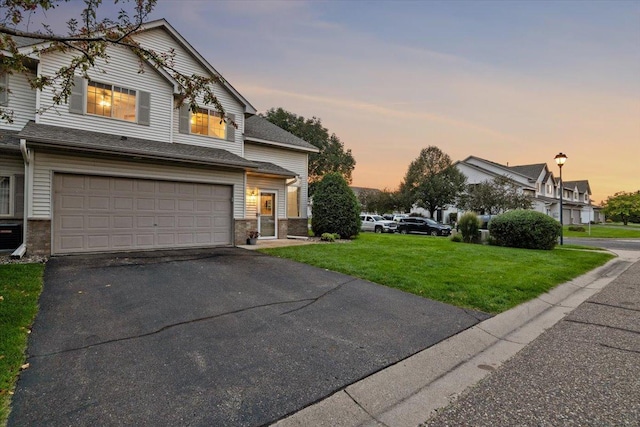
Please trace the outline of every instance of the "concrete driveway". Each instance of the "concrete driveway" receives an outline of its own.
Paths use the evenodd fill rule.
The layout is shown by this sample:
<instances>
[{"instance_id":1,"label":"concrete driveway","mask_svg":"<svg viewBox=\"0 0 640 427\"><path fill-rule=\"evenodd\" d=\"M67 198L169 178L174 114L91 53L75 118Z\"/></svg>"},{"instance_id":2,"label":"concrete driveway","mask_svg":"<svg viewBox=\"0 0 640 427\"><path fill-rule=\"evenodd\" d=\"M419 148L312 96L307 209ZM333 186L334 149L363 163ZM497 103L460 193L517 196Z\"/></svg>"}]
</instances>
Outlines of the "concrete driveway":
<instances>
[{"instance_id":1,"label":"concrete driveway","mask_svg":"<svg viewBox=\"0 0 640 427\"><path fill-rule=\"evenodd\" d=\"M101 255L52 258L45 268L45 285L28 349L29 368L21 373L9 421L9 426L36 425L179 425L254 426L267 424L326 397L352 383L424 349L489 317L484 314L457 308L344 275L238 248L220 248L212 250Z\"/></svg>"}]
</instances>

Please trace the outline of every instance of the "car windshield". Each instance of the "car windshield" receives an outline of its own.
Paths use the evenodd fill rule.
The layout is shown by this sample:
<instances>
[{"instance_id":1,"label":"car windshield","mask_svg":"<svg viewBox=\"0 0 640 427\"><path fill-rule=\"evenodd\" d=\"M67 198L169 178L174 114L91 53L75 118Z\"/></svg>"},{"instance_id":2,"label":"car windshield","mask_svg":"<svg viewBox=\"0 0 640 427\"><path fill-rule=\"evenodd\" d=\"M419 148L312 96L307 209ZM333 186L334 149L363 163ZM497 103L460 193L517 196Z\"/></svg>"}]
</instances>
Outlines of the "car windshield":
<instances>
[{"instance_id":1,"label":"car windshield","mask_svg":"<svg viewBox=\"0 0 640 427\"><path fill-rule=\"evenodd\" d=\"M381 216L376 215L372 216L375 221L382 221L386 220Z\"/></svg>"},{"instance_id":2,"label":"car windshield","mask_svg":"<svg viewBox=\"0 0 640 427\"><path fill-rule=\"evenodd\" d=\"M431 225L436 225L439 224L435 221L431 219L426 219L426 222Z\"/></svg>"}]
</instances>

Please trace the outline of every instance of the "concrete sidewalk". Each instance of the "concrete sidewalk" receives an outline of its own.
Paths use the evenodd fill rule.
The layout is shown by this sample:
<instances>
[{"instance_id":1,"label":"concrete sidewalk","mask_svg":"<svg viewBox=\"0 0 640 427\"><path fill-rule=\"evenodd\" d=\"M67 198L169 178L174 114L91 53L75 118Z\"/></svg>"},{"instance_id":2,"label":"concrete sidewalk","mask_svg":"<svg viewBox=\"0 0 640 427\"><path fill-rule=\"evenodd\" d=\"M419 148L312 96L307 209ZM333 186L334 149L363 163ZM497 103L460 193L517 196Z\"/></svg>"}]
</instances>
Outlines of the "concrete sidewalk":
<instances>
[{"instance_id":1,"label":"concrete sidewalk","mask_svg":"<svg viewBox=\"0 0 640 427\"><path fill-rule=\"evenodd\" d=\"M528 425L630 425L640 419L640 382L637 372L640 361L640 251L615 251L619 257L595 270L560 286L527 303L494 317L386 369L347 387L339 392L276 423L278 427L303 426L385 426L389 427L459 425L489 426ZM439 414L441 410L464 393L464 397ZM470 389L488 376L487 380Z\"/></svg>"}]
</instances>

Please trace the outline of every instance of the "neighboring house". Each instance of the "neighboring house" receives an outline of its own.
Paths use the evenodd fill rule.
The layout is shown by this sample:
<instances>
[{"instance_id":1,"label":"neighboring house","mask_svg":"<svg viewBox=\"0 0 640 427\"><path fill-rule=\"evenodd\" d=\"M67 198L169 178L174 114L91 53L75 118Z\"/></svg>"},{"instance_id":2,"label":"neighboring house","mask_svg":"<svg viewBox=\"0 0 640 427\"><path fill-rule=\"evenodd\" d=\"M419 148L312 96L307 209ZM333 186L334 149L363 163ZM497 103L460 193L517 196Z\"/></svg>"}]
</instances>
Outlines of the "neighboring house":
<instances>
[{"instance_id":1,"label":"neighboring house","mask_svg":"<svg viewBox=\"0 0 640 427\"><path fill-rule=\"evenodd\" d=\"M456 167L466 176L468 185L474 185L500 176L508 178L518 186L523 193L532 197L532 209L546 214L560 221L560 183L545 163L513 166L506 166L474 156L470 156L464 160L455 163ZM598 208L593 206L591 202L591 189L587 180L575 181L565 181L563 185L563 224L572 224L587 223L591 221L603 221ZM448 212L455 212L459 210L454 206L445 211L443 217L448 218Z\"/></svg>"},{"instance_id":2,"label":"neighboring house","mask_svg":"<svg viewBox=\"0 0 640 427\"><path fill-rule=\"evenodd\" d=\"M109 47L110 61L99 66L107 71L89 70L89 80L76 75L69 103L35 115L38 110L53 104L51 89L38 92L31 90L24 75L2 75L0 85L11 89L0 100L4 107L14 111L14 123L0 123L0 222L17 222L23 225L27 253L33 254L59 254L196 247L243 244L248 230L259 230L262 238L285 238L289 235L306 235L307 175L308 154L319 151L314 146L257 116L255 108L227 82L212 88L236 127L222 121L216 111L204 105L194 114L187 107L175 108L180 92L179 85L169 75L146 64L144 73L140 74L138 57L125 47ZM178 33L163 19L147 23L135 37L143 46L164 52L175 49L175 67L185 74L218 75L215 69ZM52 52L33 59L29 66L33 73L49 75L70 59L68 55ZM31 51L31 46L19 39L26 53Z\"/></svg>"}]
</instances>

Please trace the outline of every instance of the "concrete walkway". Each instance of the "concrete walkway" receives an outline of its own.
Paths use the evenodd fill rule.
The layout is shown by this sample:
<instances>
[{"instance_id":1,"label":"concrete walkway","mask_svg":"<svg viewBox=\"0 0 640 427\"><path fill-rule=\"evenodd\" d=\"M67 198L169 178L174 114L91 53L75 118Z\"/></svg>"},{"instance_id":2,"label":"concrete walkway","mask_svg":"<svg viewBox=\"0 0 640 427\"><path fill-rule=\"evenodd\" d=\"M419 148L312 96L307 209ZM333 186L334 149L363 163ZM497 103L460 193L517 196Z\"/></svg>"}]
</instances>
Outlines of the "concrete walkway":
<instances>
[{"instance_id":1,"label":"concrete walkway","mask_svg":"<svg viewBox=\"0 0 640 427\"><path fill-rule=\"evenodd\" d=\"M461 425L487 426L534 425L630 425L640 419L640 381L636 371L640 363L640 288L640 252L616 250L618 258L535 299L483 322L386 369L347 387L331 396L276 423L278 427L305 426L383 426L387 427ZM586 379L593 371L602 373L595 380L600 389L615 390L596 401L595 409L581 412L585 414L601 413L601 418L585 418L579 412L594 399L590 392L594 381ZM535 361L557 360L562 370L578 364L579 372L560 375L555 369L532 373ZM545 390L544 385L560 378L567 380L548 393L526 394L527 389ZM592 361L583 356L595 347L611 349ZM438 411L455 401L461 394L488 376L487 380L468 391L464 398L438 415ZM531 377L533 384L518 387L514 393L513 378L523 384ZM541 344L533 341L551 327L555 327L539 339L545 341ZM582 396L579 402L573 401L577 388ZM609 329L615 331L617 337L607 337ZM513 362L504 363L524 349ZM609 362L599 369L595 363ZM574 326L586 322L583 330ZM557 403L544 405L546 399ZM608 292L596 295L606 287ZM530 403L537 399L538 405Z\"/></svg>"}]
</instances>

